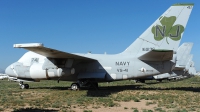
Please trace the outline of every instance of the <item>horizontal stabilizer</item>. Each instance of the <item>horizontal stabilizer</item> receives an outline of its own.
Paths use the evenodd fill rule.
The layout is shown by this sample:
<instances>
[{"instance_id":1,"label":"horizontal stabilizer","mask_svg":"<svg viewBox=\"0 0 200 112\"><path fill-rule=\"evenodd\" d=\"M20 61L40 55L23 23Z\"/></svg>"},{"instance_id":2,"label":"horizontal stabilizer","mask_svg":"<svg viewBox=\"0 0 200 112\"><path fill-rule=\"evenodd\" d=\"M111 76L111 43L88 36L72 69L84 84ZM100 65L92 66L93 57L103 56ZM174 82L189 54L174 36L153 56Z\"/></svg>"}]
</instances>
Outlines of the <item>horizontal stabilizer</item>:
<instances>
[{"instance_id":1,"label":"horizontal stabilizer","mask_svg":"<svg viewBox=\"0 0 200 112\"><path fill-rule=\"evenodd\" d=\"M96 60L94 59L93 59L86 57L74 54L61 51L49 48L43 46L43 44L39 43L29 43L27 44L14 44L13 47L16 48L23 48L36 53L44 56L50 58L69 58L76 59L91 60Z\"/></svg>"},{"instance_id":2,"label":"horizontal stabilizer","mask_svg":"<svg viewBox=\"0 0 200 112\"><path fill-rule=\"evenodd\" d=\"M145 54L139 57L140 60L147 61L163 61L172 60L173 58L173 50L153 50L149 52L148 52Z\"/></svg>"}]
</instances>

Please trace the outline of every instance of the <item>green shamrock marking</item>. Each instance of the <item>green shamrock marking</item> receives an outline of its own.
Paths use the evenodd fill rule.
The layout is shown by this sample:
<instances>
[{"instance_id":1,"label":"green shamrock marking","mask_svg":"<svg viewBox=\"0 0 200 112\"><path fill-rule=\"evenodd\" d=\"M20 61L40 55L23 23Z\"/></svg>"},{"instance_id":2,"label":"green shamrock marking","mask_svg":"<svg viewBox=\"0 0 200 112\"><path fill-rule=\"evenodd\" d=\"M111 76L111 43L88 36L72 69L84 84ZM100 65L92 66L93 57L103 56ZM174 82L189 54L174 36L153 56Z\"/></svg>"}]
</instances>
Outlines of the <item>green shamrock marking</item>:
<instances>
[{"instance_id":1,"label":"green shamrock marking","mask_svg":"<svg viewBox=\"0 0 200 112\"><path fill-rule=\"evenodd\" d=\"M159 18L160 22L163 25L161 26L162 25L157 25L152 27L152 32L154 35L154 39L158 41L159 41L166 37L166 42L169 44L167 39L168 37L175 41L177 41L181 39L181 34L183 33L184 29L184 27L183 26L179 24L175 25L174 24L176 20L176 17L174 16L170 16L172 17L161 17Z\"/></svg>"}]
</instances>

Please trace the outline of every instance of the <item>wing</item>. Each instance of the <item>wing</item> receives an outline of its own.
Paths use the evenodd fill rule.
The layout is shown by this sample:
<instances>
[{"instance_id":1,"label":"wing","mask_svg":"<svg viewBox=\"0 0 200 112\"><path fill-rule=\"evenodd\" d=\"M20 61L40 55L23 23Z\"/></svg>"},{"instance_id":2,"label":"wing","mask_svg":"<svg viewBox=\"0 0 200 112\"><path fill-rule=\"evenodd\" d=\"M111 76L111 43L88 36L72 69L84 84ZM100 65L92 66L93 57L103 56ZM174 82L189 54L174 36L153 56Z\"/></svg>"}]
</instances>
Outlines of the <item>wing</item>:
<instances>
[{"instance_id":1,"label":"wing","mask_svg":"<svg viewBox=\"0 0 200 112\"><path fill-rule=\"evenodd\" d=\"M163 61L172 60L173 58L173 50L153 50L139 57L140 60L147 61Z\"/></svg>"},{"instance_id":2,"label":"wing","mask_svg":"<svg viewBox=\"0 0 200 112\"><path fill-rule=\"evenodd\" d=\"M39 43L30 43L26 44L14 44L13 47L16 48L23 48L28 50L39 54L49 58L69 58L76 59L91 60L96 60L91 58L90 58L74 54L61 51L49 48L43 46L43 44Z\"/></svg>"}]
</instances>

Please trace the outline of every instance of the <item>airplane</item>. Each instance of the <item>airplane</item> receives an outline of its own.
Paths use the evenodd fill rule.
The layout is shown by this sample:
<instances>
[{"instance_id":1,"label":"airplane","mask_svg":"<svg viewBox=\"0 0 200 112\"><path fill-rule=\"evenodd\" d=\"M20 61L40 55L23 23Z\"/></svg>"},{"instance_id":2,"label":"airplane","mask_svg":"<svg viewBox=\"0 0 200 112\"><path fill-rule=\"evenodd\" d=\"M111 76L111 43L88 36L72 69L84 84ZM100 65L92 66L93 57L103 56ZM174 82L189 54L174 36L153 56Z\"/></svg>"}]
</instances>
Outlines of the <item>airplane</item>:
<instances>
[{"instance_id":1,"label":"airplane","mask_svg":"<svg viewBox=\"0 0 200 112\"><path fill-rule=\"evenodd\" d=\"M140 82L145 83L145 80L156 80L160 82L162 82L162 80L166 79L170 80L178 77L179 76L184 74L185 72L185 68L187 64L190 60L190 58L189 60L191 50L193 45L193 43L183 43L178 49L176 52L177 53L173 55L173 57L175 61L176 65L175 63L175 68L171 71L168 73L161 74L148 77L140 78L141 79L136 79L136 82Z\"/></svg>"},{"instance_id":2,"label":"airplane","mask_svg":"<svg viewBox=\"0 0 200 112\"><path fill-rule=\"evenodd\" d=\"M182 62L179 62L179 67L175 67L176 69L171 72L173 73L169 74L165 74L165 76L169 76L166 78L170 80L173 79L177 80L178 79L189 78L195 75L196 74L196 70L194 64L193 60L192 62L193 55L191 53L190 55L186 56L188 55L184 55L184 59L183 57Z\"/></svg>"},{"instance_id":3,"label":"airplane","mask_svg":"<svg viewBox=\"0 0 200 112\"><path fill-rule=\"evenodd\" d=\"M185 57L188 57L184 59L186 60L182 60L186 62L184 65L185 65L184 69L180 70L176 70L173 72L173 76L168 78L171 79L180 79L194 76L194 70L195 70L194 66L194 62L192 61L193 55L191 54Z\"/></svg>"},{"instance_id":4,"label":"airplane","mask_svg":"<svg viewBox=\"0 0 200 112\"><path fill-rule=\"evenodd\" d=\"M191 67L188 72L190 75L196 75L197 73L194 65L194 61Z\"/></svg>"},{"instance_id":5,"label":"airplane","mask_svg":"<svg viewBox=\"0 0 200 112\"><path fill-rule=\"evenodd\" d=\"M9 77L5 74L1 74L0 72L0 80L2 80L7 78Z\"/></svg>"},{"instance_id":6,"label":"airplane","mask_svg":"<svg viewBox=\"0 0 200 112\"><path fill-rule=\"evenodd\" d=\"M187 64L185 71L188 71L186 72L190 75L195 75L196 73L196 71L194 61L192 61L193 55L191 55L190 58L191 61ZM187 74L186 73L186 75L187 75Z\"/></svg>"},{"instance_id":7,"label":"airplane","mask_svg":"<svg viewBox=\"0 0 200 112\"><path fill-rule=\"evenodd\" d=\"M98 83L132 79L149 76L156 75L163 73L168 73L174 68L175 62L173 59L173 53L177 50L190 15L194 5L193 3L189 4L181 4L175 4L170 7L149 27L126 49L122 52L118 54L96 54L88 53L84 54L78 53L70 53L53 49L46 47L41 43L36 43L14 44L13 47L16 48L23 48L30 51L23 55L20 59L7 67L5 72L11 77L15 77L19 80L20 88L23 89L28 89L30 85L22 83L28 81L38 82L41 80L48 80L67 81L74 81L71 85L71 90L77 90L83 87L89 87L98 88Z\"/></svg>"}]
</instances>

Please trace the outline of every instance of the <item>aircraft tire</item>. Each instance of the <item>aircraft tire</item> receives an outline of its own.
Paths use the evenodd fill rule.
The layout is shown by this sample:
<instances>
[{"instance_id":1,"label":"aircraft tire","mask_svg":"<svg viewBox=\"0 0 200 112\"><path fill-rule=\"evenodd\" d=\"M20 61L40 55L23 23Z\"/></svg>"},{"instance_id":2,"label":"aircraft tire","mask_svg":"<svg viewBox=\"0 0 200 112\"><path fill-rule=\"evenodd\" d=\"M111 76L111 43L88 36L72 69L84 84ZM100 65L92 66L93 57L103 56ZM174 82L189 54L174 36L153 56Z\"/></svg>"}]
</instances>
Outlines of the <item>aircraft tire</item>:
<instances>
[{"instance_id":1,"label":"aircraft tire","mask_svg":"<svg viewBox=\"0 0 200 112\"><path fill-rule=\"evenodd\" d=\"M23 83L20 87L21 89L25 89L25 85Z\"/></svg>"},{"instance_id":2,"label":"aircraft tire","mask_svg":"<svg viewBox=\"0 0 200 112\"><path fill-rule=\"evenodd\" d=\"M25 88L25 89L29 89L29 85L28 84L24 84Z\"/></svg>"},{"instance_id":3,"label":"aircraft tire","mask_svg":"<svg viewBox=\"0 0 200 112\"><path fill-rule=\"evenodd\" d=\"M71 85L71 89L74 90L79 90L80 87L78 83L72 83Z\"/></svg>"}]
</instances>

